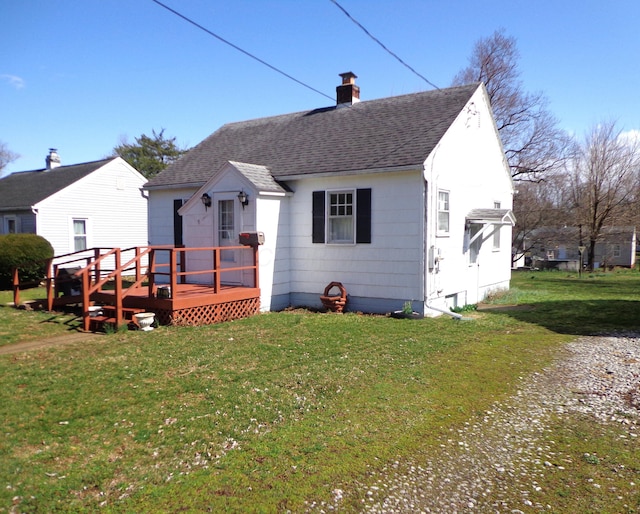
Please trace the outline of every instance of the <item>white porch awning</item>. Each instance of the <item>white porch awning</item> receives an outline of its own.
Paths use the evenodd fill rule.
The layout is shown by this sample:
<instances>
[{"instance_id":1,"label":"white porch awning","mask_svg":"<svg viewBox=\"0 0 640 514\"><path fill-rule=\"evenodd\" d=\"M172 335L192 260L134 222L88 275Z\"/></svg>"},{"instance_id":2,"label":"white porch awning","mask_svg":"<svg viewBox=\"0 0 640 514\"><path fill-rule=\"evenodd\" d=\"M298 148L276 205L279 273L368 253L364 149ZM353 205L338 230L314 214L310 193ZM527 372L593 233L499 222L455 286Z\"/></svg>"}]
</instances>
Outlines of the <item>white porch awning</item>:
<instances>
[{"instance_id":1,"label":"white porch awning","mask_svg":"<svg viewBox=\"0 0 640 514\"><path fill-rule=\"evenodd\" d=\"M471 238L467 244L470 245L477 239L490 229L496 230L496 226L509 225L514 227L516 220L514 214L510 209L473 209L466 215L466 225L473 224L483 225L482 231L481 229Z\"/></svg>"}]
</instances>

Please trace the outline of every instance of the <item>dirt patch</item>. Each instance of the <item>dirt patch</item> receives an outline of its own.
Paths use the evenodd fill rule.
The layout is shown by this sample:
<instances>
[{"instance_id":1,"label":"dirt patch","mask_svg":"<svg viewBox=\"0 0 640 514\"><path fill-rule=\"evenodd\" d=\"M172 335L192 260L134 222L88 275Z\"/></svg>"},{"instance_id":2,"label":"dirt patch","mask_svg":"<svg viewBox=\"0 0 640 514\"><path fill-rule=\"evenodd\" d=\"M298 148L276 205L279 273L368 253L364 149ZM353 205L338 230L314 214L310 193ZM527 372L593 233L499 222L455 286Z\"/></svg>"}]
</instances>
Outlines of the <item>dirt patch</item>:
<instances>
[{"instance_id":1,"label":"dirt patch","mask_svg":"<svg viewBox=\"0 0 640 514\"><path fill-rule=\"evenodd\" d=\"M86 332L74 332L72 333L35 341L28 341L2 346L0 348L0 355L5 355L37 350L47 347L58 346L62 345L87 341L100 337L104 337L104 334L98 334Z\"/></svg>"},{"instance_id":2,"label":"dirt patch","mask_svg":"<svg viewBox=\"0 0 640 514\"><path fill-rule=\"evenodd\" d=\"M532 305L511 305L489 304L478 304L477 309L479 311L531 311L536 308Z\"/></svg>"}]
</instances>

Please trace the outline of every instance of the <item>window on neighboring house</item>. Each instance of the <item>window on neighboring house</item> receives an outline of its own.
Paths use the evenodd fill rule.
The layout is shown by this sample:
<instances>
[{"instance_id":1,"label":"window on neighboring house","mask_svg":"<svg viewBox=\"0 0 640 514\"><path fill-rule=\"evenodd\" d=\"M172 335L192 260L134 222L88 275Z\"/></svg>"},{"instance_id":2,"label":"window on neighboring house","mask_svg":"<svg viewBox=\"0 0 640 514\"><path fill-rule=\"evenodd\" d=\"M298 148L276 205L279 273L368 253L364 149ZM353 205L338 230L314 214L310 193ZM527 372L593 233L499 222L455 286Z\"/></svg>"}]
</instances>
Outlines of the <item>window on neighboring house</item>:
<instances>
[{"instance_id":1,"label":"window on neighboring house","mask_svg":"<svg viewBox=\"0 0 640 514\"><path fill-rule=\"evenodd\" d=\"M6 218L6 233L10 234L14 234L17 233L17 222L16 218L12 217L8 217L10 218Z\"/></svg>"},{"instance_id":2,"label":"window on neighboring house","mask_svg":"<svg viewBox=\"0 0 640 514\"><path fill-rule=\"evenodd\" d=\"M438 222L437 231L439 235L449 234L450 226L450 220L449 191L438 191L438 205L437 224Z\"/></svg>"},{"instance_id":3,"label":"window on neighboring house","mask_svg":"<svg viewBox=\"0 0 640 514\"><path fill-rule=\"evenodd\" d=\"M83 219L73 219L74 251L81 251L87 249L87 220Z\"/></svg>"},{"instance_id":4,"label":"window on neighboring house","mask_svg":"<svg viewBox=\"0 0 640 514\"><path fill-rule=\"evenodd\" d=\"M613 257L620 257L621 255L621 245L619 244L614 244L613 247Z\"/></svg>"},{"instance_id":5,"label":"window on neighboring house","mask_svg":"<svg viewBox=\"0 0 640 514\"><path fill-rule=\"evenodd\" d=\"M365 243L371 243L371 189L329 191L314 191L312 197L313 220L312 225L312 242L317 243L342 244Z\"/></svg>"}]
</instances>

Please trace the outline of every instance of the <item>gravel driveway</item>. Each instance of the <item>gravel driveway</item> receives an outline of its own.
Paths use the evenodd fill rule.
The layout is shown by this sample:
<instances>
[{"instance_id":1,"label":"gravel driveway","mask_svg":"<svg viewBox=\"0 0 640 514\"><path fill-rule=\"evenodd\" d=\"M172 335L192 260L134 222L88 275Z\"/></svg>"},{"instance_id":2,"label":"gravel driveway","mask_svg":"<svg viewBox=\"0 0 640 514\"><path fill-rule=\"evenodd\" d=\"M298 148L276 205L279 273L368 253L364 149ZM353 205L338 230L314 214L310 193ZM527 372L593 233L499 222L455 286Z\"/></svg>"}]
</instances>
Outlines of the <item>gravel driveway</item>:
<instances>
[{"instance_id":1,"label":"gravel driveway","mask_svg":"<svg viewBox=\"0 0 640 514\"><path fill-rule=\"evenodd\" d=\"M371 513L414 513L505 512L514 513L553 510L553 506L535 504L528 498L539 486L539 482L549 468L565 469L544 436L549 415L570 412L588 413L603 421L618 423L625 428L628 438L637 438L640 430L640 335L627 335L583 337L567 345L563 355L553 366L523 381L517 394L507 402L495 405L480 421L452 433L435 452L428 464L420 466L404 462L393 463L361 487L365 500L361 511ZM340 501L345 492L335 489L333 504L310 505L312 512L340 511ZM511 486L505 485L501 478L506 476Z\"/></svg>"}]
</instances>

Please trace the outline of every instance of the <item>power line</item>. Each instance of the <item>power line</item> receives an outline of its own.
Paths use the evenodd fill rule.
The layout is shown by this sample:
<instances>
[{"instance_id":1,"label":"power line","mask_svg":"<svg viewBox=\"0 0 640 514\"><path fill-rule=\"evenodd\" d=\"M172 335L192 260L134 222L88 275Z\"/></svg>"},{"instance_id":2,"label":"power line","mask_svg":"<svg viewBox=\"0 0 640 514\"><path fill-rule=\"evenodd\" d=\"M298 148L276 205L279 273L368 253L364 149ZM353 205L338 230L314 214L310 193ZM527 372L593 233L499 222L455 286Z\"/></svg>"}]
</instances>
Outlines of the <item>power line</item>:
<instances>
[{"instance_id":1,"label":"power line","mask_svg":"<svg viewBox=\"0 0 640 514\"><path fill-rule=\"evenodd\" d=\"M324 93L301 81L256 56L225 39L189 18L168 6L158 0L150 0L191 24L222 42L251 58L293 81L329 99L333 101L336 99Z\"/></svg>"},{"instance_id":2,"label":"power line","mask_svg":"<svg viewBox=\"0 0 640 514\"><path fill-rule=\"evenodd\" d=\"M352 17L346 9L339 4L337 0L329 0L334 4L354 23L361 29L373 40L377 43L387 52L391 55L416 75L422 79L428 84L436 89L441 89L431 82L425 77L419 73L412 67L405 62L397 55L389 49L378 39L374 36L360 23Z\"/></svg>"}]
</instances>

